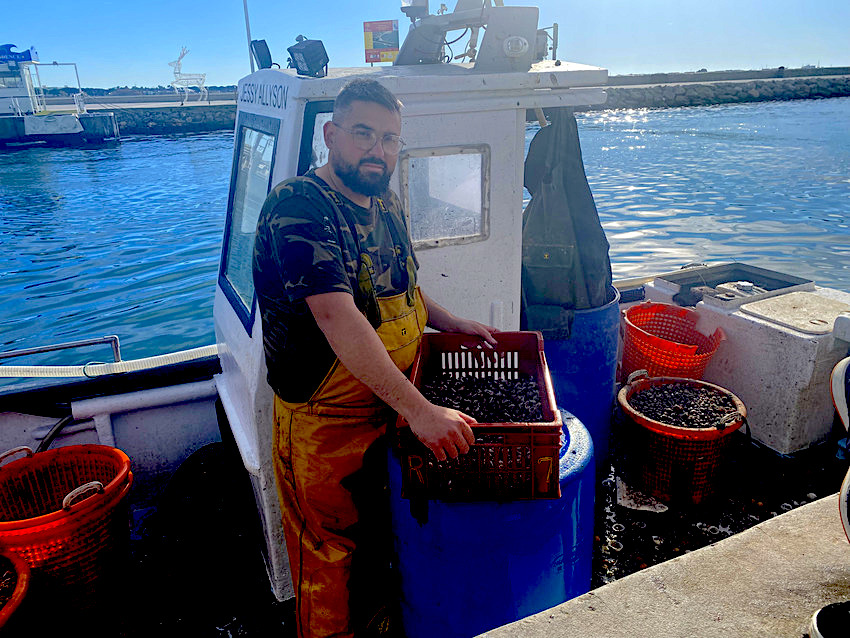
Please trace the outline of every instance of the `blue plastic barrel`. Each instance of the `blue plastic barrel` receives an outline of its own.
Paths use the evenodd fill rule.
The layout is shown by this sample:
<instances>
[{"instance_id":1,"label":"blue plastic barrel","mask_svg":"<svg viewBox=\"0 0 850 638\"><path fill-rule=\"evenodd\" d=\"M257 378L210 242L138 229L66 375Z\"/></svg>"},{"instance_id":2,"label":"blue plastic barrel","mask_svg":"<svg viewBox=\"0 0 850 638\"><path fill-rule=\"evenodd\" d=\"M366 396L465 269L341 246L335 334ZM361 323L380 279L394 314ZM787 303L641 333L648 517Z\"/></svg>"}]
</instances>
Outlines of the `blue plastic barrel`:
<instances>
[{"instance_id":1,"label":"blue plastic barrel","mask_svg":"<svg viewBox=\"0 0 850 638\"><path fill-rule=\"evenodd\" d=\"M615 397L615 385L620 324L619 293L612 285L613 300L603 306L591 309L576 311L569 340L544 340L544 350L558 406L574 414L587 428L594 442L596 465L601 473L607 472L611 414Z\"/></svg>"},{"instance_id":2,"label":"blue plastic barrel","mask_svg":"<svg viewBox=\"0 0 850 638\"><path fill-rule=\"evenodd\" d=\"M593 443L586 429L578 419L562 410L566 440L560 451L559 475L562 494L561 499L496 502L453 503L427 500L427 521L420 524L411 513L411 501L401 498L401 466L399 460L389 452L389 482L395 548L400 576L402 619L407 638L467 638L549 608L590 590L594 513L594 478Z\"/></svg>"}]
</instances>

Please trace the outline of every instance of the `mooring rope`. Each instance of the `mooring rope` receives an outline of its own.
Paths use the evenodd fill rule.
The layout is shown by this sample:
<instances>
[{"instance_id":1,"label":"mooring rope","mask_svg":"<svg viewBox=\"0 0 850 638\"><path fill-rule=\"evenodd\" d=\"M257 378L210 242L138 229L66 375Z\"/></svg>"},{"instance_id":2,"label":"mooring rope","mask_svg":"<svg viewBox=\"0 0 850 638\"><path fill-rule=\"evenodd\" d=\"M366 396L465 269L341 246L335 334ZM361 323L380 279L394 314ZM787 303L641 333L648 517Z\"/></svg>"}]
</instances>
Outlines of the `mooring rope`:
<instances>
[{"instance_id":1,"label":"mooring rope","mask_svg":"<svg viewBox=\"0 0 850 638\"><path fill-rule=\"evenodd\" d=\"M97 362L90 362L83 365L69 366L8 366L0 365L0 377L23 378L46 377L96 377L127 372L132 372L151 369L197 359L218 355L219 349L217 345L210 345L202 347L139 359L111 363Z\"/></svg>"}]
</instances>

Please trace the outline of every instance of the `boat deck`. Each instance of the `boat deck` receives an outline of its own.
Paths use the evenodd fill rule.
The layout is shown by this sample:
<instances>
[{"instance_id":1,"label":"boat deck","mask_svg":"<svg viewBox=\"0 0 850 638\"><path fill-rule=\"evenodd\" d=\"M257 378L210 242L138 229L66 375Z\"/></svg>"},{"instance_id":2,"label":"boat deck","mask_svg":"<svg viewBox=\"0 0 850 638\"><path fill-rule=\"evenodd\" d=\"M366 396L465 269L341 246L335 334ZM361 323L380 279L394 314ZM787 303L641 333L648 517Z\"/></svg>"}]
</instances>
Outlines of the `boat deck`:
<instances>
[{"instance_id":1,"label":"boat deck","mask_svg":"<svg viewBox=\"0 0 850 638\"><path fill-rule=\"evenodd\" d=\"M838 489L847 463L837 459L831 442L797 459L756 452L742 435L718 498L705 506L658 513L629 510L618 505L609 480L598 488L593 591L527 619L486 633L487 638L581 637L585 636L643 638L658 636L800 636L813 611L828 603L850 598L850 550L838 517L837 496L823 496ZM56 615L26 599L2 635L16 638L75 628L93 637L140 638L155 635L294 637L294 600L277 602L270 589L259 547L259 531L250 484L234 448L218 442L191 456L171 479L154 513L144 520L131 540L131 551L110 600L100 600L94 613ZM791 507L812 492L823 497L779 515L786 500ZM620 540L622 550L611 552L612 540ZM606 570L616 580L604 586ZM724 528L719 536L707 531L711 527Z\"/></svg>"},{"instance_id":2,"label":"boat deck","mask_svg":"<svg viewBox=\"0 0 850 638\"><path fill-rule=\"evenodd\" d=\"M138 638L154 636L232 637L245 636L289 638L295 636L293 600L278 602L272 594L259 546L259 529L249 480L241 466L241 460L219 442L203 448L182 465L174 475L160 500L156 512L144 520L140 533L130 539L130 554L117 579L111 599L98 602L94 609L79 613L65 611L60 614L35 604L29 593L2 632L3 638L20 638L51 635L55 632L107 638Z\"/></svg>"}]
</instances>

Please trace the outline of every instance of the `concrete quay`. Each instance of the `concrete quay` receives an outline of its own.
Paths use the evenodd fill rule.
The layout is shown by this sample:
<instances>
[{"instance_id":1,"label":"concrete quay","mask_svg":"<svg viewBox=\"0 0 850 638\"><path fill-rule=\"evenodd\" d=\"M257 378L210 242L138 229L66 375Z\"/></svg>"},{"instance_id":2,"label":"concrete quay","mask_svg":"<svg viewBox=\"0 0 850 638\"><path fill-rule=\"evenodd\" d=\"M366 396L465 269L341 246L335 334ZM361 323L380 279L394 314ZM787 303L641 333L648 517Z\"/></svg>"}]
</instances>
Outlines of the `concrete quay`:
<instances>
[{"instance_id":1,"label":"concrete quay","mask_svg":"<svg viewBox=\"0 0 850 638\"><path fill-rule=\"evenodd\" d=\"M129 103L95 103L93 99L87 103L87 110L93 112L104 110L114 112L121 135L162 135L227 130L233 130L235 125L236 106L235 99L204 101L188 101L183 103L168 101ZM50 106L51 111L59 110L60 106Z\"/></svg>"},{"instance_id":2,"label":"concrete quay","mask_svg":"<svg viewBox=\"0 0 850 638\"><path fill-rule=\"evenodd\" d=\"M788 512L714 544L635 573L550 609L502 627L481 634L481 638L745 638L783 637L798 638L806 634L810 616L823 605L850 599L850 544L840 524L837 493Z\"/></svg>"}]
</instances>

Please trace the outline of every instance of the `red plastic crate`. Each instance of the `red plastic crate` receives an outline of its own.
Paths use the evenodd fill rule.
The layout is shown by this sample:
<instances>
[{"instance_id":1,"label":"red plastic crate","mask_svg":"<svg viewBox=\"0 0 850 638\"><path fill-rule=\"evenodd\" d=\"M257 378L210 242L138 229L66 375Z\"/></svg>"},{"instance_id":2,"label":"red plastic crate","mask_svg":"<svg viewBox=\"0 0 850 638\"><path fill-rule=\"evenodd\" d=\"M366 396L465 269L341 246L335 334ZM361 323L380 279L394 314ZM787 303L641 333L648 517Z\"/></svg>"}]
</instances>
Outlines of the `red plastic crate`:
<instances>
[{"instance_id":1,"label":"red plastic crate","mask_svg":"<svg viewBox=\"0 0 850 638\"><path fill-rule=\"evenodd\" d=\"M652 302L646 302L631 307L624 311L624 322L623 353L620 377L621 382L625 383L632 372L643 369L647 371L649 377L677 377L701 379L708 363L725 337L723 330L718 327L711 336L702 335L695 327L699 316L695 311L676 305Z\"/></svg>"},{"instance_id":2,"label":"red plastic crate","mask_svg":"<svg viewBox=\"0 0 850 638\"><path fill-rule=\"evenodd\" d=\"M402 496L456 501L493 500L555 499L561 497L558 466L562 434L562 424L544 354L542 335L538 332L498 332L498 345L492 349L483 345L481 339L473 336L449 333L429 333L424 335L411 372L411 380L417 388L425 381L445 371L458 377L472 376L480 378L508 379L530 376L537 380L544 421L535 423L479 423L471 426L476 440L468 454L441 462L415 437L402 417L398 419L398 446L402 468Z\"/></svg>"}]
</instances>

